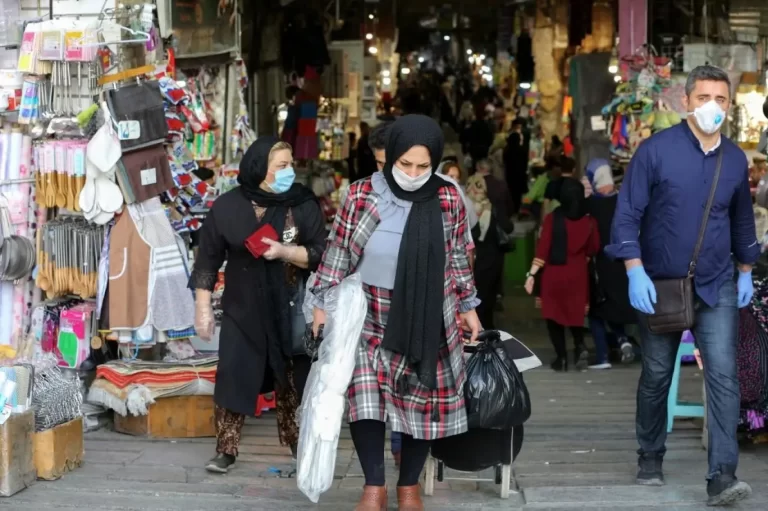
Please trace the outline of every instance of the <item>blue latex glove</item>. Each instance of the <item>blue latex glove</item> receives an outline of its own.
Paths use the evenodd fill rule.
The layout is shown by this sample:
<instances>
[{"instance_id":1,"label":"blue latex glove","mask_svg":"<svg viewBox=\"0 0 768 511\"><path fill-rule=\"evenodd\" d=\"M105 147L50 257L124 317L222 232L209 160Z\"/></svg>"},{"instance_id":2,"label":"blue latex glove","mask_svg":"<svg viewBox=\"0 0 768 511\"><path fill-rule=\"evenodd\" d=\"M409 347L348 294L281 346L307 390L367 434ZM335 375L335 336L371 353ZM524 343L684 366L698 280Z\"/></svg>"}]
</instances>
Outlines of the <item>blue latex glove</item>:
<instances>
[{"instance_id":1,"label":"blue latex glove","mask_svg":"<svg viewBox=\"0 0 768 511\"><path fill-rule=\"evenodd\" d=\"M657 297L655 287L653 283L646 273L643 266L636 266L627 271L627 275L629 278L629 297L632 307L646 314L654 314L654 309L652 305L656 303Z\"/></svg>"},{"instance_id":2,"label":"blue latex glove","mask_svg":"<svg viewBox=\"0 0 768 511\"><path fill-rule=\"evenodd\" d=\"M753 296L754 290L752 278L752 270L746 272L740 271L737 283L738 299L738 307L741 308L746 307L750 303Z\"/></svg>"}]
</instances>

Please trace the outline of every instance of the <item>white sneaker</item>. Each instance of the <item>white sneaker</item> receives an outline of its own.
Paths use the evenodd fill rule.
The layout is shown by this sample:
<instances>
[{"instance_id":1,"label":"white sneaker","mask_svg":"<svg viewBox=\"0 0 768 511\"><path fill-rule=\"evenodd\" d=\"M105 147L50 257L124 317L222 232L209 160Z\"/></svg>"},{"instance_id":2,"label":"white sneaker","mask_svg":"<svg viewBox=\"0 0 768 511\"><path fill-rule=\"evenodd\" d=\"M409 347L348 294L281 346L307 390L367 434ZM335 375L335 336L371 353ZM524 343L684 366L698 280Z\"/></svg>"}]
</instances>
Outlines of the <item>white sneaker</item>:
<instances>
[{"instance_id":1,"label":"white sneaker","mask_svg":"<svg viewBox=\"0 0 768 511\"><path fill-rule=\"evenodd\" d=\"M602 363L589 366L589 369L594 370L599 370L612 369L612 365L608 362L604 362L606 363Z\"/></svg>"}]
</instances>

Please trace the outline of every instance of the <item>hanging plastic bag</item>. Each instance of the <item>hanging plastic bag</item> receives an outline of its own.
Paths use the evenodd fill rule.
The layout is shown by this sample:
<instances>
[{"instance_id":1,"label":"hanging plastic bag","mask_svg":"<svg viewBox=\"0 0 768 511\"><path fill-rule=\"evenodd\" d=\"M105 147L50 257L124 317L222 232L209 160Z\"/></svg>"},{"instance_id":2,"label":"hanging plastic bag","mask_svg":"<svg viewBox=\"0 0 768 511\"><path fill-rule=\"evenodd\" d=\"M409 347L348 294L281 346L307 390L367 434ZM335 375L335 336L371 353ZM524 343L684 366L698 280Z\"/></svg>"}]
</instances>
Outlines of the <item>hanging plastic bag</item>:
<instances>
[{"instance_id":1,"label":"hanging plastic bag","mask_svg":"<svg viewBox=\"0 0 768 511\"><path fill-rule=\"evenodd\" d=\"M466 366L467 378L464 389L469 428L508 429L522 424L530 417L531 407L529 394L521 374L513 361L509 359L502 345L499 332L495 332L493 336L478 345L476 352L470 356Z\"/></svg>"},{"instance_id":2,"label":"hanging plastic bag","mask_svg":"<svg viewBox=\"0 0 768 511\"><path fill-rule=\"evenodd\" d=\"M345 407L345 397L355 366L355 357L367 311L367 302L359 275L355 274L343 280L340 285L329 290L325 295L326 323L324 330L324 339L318 348L318 360L312 365L299 412L299 440L297 458L297 486L314 504L318 502L320 495L331 488L334 478L337 448ZM308 304L305 300L305 313Z\"/></svg>"}]
</instances>

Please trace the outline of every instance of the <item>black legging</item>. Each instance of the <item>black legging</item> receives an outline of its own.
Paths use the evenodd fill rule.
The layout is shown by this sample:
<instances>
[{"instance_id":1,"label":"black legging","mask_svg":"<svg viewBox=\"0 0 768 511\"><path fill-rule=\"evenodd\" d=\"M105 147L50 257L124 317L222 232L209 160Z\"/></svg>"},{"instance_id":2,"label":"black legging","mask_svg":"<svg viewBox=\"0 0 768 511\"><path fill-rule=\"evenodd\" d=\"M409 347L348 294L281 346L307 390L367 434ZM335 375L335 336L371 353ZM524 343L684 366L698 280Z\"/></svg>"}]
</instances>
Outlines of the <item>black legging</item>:
<instances>
[{"instance_id":1,"label":"black legging","mask_svg":"<svg viewBox=\"0 0 768 511\"><path fill-rule=\"evenodd\" d=\"M350 433L363 470L367 486L385 486L385 467L384 456L386 431L384 422L373 420L363 420L350 423ZM431 442L427 440L417 440L410 435L402 434L402 446L399 479L397 485L405 487L417 485L428 455Z\"/></svg>"},{"instance_id":2,"label":"black legging","mask_svg":"<svg viewBox=\"0 0 768 511\"><path fill-rule=\"evenodd\" d=\"M567 359L567 354L565 334L565 326L562 325L552 320L547 319L546 322L550 339L555 349L556 354L559 359ZM584 345L584 329L581 327L570 326L569 328L574 339L575 350L577 353L577 358Z\"/></svg>"}]
</instances>

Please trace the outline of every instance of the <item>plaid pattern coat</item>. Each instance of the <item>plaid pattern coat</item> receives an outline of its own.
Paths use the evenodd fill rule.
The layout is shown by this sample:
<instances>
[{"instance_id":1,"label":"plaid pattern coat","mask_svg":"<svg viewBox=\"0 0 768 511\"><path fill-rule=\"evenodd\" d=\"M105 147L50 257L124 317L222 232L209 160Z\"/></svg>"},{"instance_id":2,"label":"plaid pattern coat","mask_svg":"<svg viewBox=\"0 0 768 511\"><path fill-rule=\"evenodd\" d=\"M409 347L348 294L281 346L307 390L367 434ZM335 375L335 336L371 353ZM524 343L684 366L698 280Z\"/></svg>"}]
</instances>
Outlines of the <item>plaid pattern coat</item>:
<instances>
[{"instance_id":1,"label":"plaid pattern coat","mask_svg":"<svg viewBox=\"0 0 768 511\"><path fill-rule=\"evenodd\" d=\"M446 257L443 311L446 340L439 351L437 373L437 389L430 390L419 382L417 376L403 357L380 347L385 329L392 294L391 290L365 285L369 306L361 341L356 356L356 367L348 391L349 421L370 420L390 421L393 430L411 435L415 438L431 440L466 432L467 426L463 389L465 374L458 312L471 310L479 304L468 259L466 213L463 202L455 186L446 183L439 191L443 220ZM335 219L321 264L308 283L310 302L322 307L322 297L327 290L337 285L347 276L355 272L369 238L379 224L378 203L385 199L375 192L370 177L351 185L343 204Z\"/></svg>"}]
</instances>

